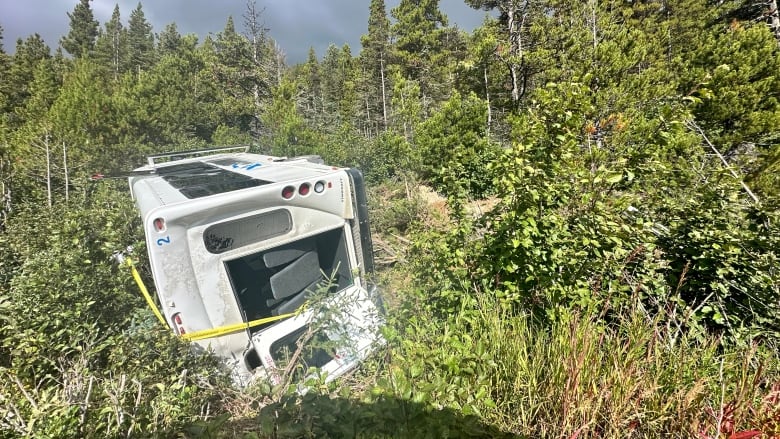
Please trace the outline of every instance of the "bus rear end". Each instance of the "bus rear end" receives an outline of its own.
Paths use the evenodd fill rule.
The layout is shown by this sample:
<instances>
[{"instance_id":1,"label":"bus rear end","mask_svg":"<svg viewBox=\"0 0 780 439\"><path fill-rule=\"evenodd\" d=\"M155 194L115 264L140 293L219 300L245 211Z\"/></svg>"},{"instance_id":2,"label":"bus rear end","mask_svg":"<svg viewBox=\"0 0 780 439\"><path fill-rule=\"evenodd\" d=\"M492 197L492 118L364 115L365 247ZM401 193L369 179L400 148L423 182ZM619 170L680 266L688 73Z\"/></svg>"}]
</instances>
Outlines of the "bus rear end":
<instances>
[{"instance_id":1,"label":"bus rear end","mask_svg":"<svg viewBox=\"0 0 780 439\"><path fill-rule=\"evenodd\" d=\"M362 182L357 172L303 162L275 162L273 157L238 154L156 168L155 175L131 179L131 187L143 215L150 260L158 294L165 315L174 331L223 357L242 382L257 372L276 382L293 356L303 360L304 366L319 367L332 379L355 366L370 350L376 340L380 321L379 310L365 276L372 270L371 247ZM221 176L227 181L239 174L241 183L224 183ZM250 327L234 330L240 323Z\"/></svg>"}]
</instances>

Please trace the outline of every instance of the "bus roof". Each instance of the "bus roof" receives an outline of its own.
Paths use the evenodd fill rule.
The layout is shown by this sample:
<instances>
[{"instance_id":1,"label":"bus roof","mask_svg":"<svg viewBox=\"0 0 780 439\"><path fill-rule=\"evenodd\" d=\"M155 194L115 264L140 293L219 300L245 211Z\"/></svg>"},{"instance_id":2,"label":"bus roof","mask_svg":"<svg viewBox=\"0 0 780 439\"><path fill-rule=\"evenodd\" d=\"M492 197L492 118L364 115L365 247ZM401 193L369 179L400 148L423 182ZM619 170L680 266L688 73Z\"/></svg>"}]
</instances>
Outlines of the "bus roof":
<instances>
[{"instance_id":1,"label":"bus roof","mask_svg":"<svg viewBox=\"0 0 780 439\"><path fill-rule=\"evenodd\" d=\"M146 191L154 194L157 199L157 204L166 205L217 194L269 184L315 178L342 171L343 168L327 166L310 157L290 159L279 157L248 153L224 153L146 165L134 170L134 174L130 179L131 191L136 194L136 185L143 184L147 186Z\"/></svg>"}]
</instances>

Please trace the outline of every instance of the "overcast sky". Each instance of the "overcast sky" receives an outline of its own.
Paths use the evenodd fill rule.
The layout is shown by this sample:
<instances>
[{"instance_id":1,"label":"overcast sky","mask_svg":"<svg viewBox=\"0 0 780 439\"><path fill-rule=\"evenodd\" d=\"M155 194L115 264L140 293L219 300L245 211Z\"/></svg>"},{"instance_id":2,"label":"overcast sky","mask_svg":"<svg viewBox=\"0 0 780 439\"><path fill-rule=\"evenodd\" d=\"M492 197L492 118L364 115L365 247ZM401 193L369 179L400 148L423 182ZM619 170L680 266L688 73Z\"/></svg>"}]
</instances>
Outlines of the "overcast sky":
<instances>
[{"instance_id":1,"label":"overcast sky","mask_svg":"<svg viewBox=\"0 0 780 439\"><path fill-rule=\"evenodd\" d=\"M287 55L287 60L289 64L305 61L309 48L313 46L320 60L330 43L338 45L349 44L354 55L360 51L360 36L366 34L369 0L257 0L255 4L260 9L264 8L263 19L272 36L279 44ZM162 32L167 24L175 22L181 35L192 33L198 35L200 41L209 34L215 34L223 30L228 16L233 16L238 31L243 31L243 16L246 10L246 0L147 0L141 2L146 19L152 24L154 33ZM67 13L72 12L79 0L0 0L0 25L3 29L3 47L7 53L14 53L18 37L24 39L36 33L40 34L53 53L58 46L60 38L68 32L70 23ZM461 0L440 0L440 9L447 15L451 25L457 24L460 29L471 31L482 23L486 12L471 9ZM92 0L91 5L93 12L101 27L110 19L115 5L119 4L122 21L125 26L133 9L137 6L139 0ZM400 0L386 0L387 13L397 5Z\"/></svg>"}]
</instances>

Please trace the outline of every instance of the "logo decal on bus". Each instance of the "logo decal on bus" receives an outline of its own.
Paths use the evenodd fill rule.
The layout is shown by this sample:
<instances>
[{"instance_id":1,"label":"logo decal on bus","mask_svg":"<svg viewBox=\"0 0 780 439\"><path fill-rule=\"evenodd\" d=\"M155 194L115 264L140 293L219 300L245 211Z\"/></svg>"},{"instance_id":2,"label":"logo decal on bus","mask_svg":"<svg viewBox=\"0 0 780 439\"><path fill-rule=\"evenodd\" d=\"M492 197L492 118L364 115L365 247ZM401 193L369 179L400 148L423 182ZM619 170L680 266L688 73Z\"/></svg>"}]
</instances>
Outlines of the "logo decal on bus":
<instances>
[{"instance_id":1,"label":"logo decal on bus","mask_svg":"<svg viewBox=\"0 0 780 439\"><path fill-rule=\"evenodd\" d=\"M262 164L258 162L253 162L255 163L247 164L243 166L242 167L240 163L235 163L230 166L234 169L242 168L246 170L251 170L256 168L262 166Z\"/></svg>"}]
</instances>

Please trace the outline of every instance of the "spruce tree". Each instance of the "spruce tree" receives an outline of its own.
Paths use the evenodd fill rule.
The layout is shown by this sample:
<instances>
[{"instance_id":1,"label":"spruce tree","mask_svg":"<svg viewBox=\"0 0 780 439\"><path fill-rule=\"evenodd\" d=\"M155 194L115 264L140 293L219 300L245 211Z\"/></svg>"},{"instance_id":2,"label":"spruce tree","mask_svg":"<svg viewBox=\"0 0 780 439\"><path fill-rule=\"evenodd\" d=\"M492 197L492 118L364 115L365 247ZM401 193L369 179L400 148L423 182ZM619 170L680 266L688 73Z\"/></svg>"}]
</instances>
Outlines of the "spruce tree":
<instances>
[{"instance_id":1,"label":"spruce tree","mask_svg":"<svg viewBox=\"0 0 780 439\"><path fill-rule=\"evenodd\" d=\"M322 88L319 62L314 48L310 47L306 63L303 66L303 85L305 89L304 114L310 121L318 121L322 113Z\"/></svg>"},{"instance_id":2,"label":"spruce tree","mask_svg":"<svg viewBox=\"0 0 780 439\"><path fill-rule=\"evenodd\" d=\"M251 89L254 110L253 117L253 137L257 138L259 134L262 109L271 97L271 90L275 82L276 60L277 56L275 45L268 35L269 30L265 25L263 18L264 8L258 9L255 1L247 1L245 13L243 14L245 31L244 35L250 44L251 74L253 78Z\"/></svg>"},{"instance_id":3,"label":"spruce tree","mask_svg":"<svg viewBox=\"0 0 780 439\"><path fill-rule=\"evenodd\" d=\"M169 54L175 54L181 46L182 42L182 37L177 28L176 23L169 23L165 28L158 36L158 51L161 56Z\"/></svg>"},{"instance_id":4,"label":"spruce tree","mask_svg":"<svg viewBox=\"0 0 780 439\"><path fill-rule=\"evenodd\" d=\"M358 112L357 104L358 102L357 89L358 71L356 65L356 59L352 56L351 47L346 43L341 50L338 66L340 74L341 87L342 89L338 103L338 109L340 118L343 125L354 126L356 115Z\"/></svg>"},{"instance_id":5,"label":"spruce tree","mask_svg":"<svg viewBox=\"0 0 780 439\"><path fill-rule=\"evenodd\" d=\"M40 61L51 57L49 48L38 34L31 35L24 41L20 39L17 41L16 52L12 58L7 79L9 86L8 102L7 105L12 109L18 109L24 106L26 101L30 95L30 85L33 81L36 68ZM11 127L21 123L24 119L19 112L14 111L10 116Z\"/></svg>"},{"instance_id":6,"label":"spruce tree","mask_svg":"<svg viewBox=\"0 0 780 439\"><path fill-rule=\"evenodd\" d=\"M386 14L385 0L371 0L369 9L368 32L361 37L362 49L359 56L359 62L363 73L361 88L365 102L366 120L369 127L369 132L378 132L387 128L388 120L388 102L389 98L387 66L389 62L390 42L390 24Z\"/></svg>"},{"instance_id":7,"label":"spruce tree","mask_svg":"<svg viewBox=\"0 0 780 439\"><path fill-rule=\"evenodd\" d=\"M320 73L323 105L323 116L326 124L332 123L337 115L338 105L343 95L343 84L344 80L343 73L340 67L341 57L341 50L335 44L330 44L322 60Z\"/></svg>"},{"instance_id":8,"label":"spruce tree","mask_svg":"<svg viewBox=\"0 0 780 439\"><path fill-rule=\"evenodd\" d=\"M418 83L423 97L423 103L428 104L431 99L446 98L449 91L446 79L446 56L444 52L444 42L445 28L448 24L447 17L439 10L439 0L401 0L398 6L391 11L392 15L397 21L392 27L392 32L395 39L395 61L405 78Z\"/></svg>"},{"instance_id":9,"label":"spruce tree","mask_svg":"<svg viewBox=\"0 0 780 439\"><path fill-rule=\"evenodd\" d=\"M236 31L232 15L227 21L224 30L217 34L214 43L216 59L209 66L220 85L221 102L220 119L226 125L248 131L258 123L256 116L255 94L257 87L261 85L261 78L255 65L251 45L248 39Z\"/></svg>"},{"instance_id":10,"label":"spruce tree","mask_svg":"<svg viewBox=\"0 0 780 439\"><path fill-rule=\"evenodd\" d=\"M494 124L492 107L496 105L503 108L510 107L505 102L499 103L503 100L504 90L503 75L503 67L497 60L495 55L501 38L498 21L492 18L486 18L482 26L478 28L469 36L467 52L468 56L463 64L461 62L461 86L475 93L486 101L487 111L485 124L489 134Z\"/></svg>"},{"instance_id":11,"label":"spruce tree","mask_svg":"<svg viewBox=\"0 0 780 439\"><path fill-rule=\"evenodd\" d=\"M0 114L6 115L10 109L8 106L9 101L10 85L9 81L10 71L10 58L3 49L3 29L0 25ZM4 123L5 117L0 120L0 130Z\"/></svg>"},{"instance_id":12,"label":"spruce tree","mask_svg":"<svg viewBox=\"0 0 780 439\"><path fill-rule=\"evenodd\" d=\"M111 19L104 25L104 30L99 33L95 47L95 53L97 58L106 66L110 66L110 70L115 81L121 73L123 73L126 66L127 48L127 38L126 31L122 25L119 6L116 4Z\"/></svg>"},{"instance_id":13,"label":"spruce tree","mask_svg":"<svg viewBox=\"0 0 780 439\"><path fill-rule=\"evenodd\" d=\"M62 176L54 170L56 157L61 157L55 151L59 143L49 118L49 111L58 96L59 86L52 64L52 60L47 57L38 61L33 70L33 78L29 85L30 96L23 107L18 110L25 122L14 134L13 144L17 147L13 153L15 171L21 175L16 184L17 194L26 200L46 200L46 205L52 207L54 191L63 186L55 181L63 181Z\"/></svg>"},{"instance_id":14,"label":"spruce tree","mask_svg":"<svg viewBox=\"0 0 780 439\"><path fill-rule=\"evenodd\" d=\"M67 14L70 19L70 29L68 34L60 40L61 46L75 58L79 58L89 54L94 49L95 43L98 33L98 23L94 18L92 10L89 4L90 0L80 0L79 4L76 5L72 13Z\"/></svg>"},{"instance_id":15,"label":"spruce tree","mask_svg":"<svg viewBox=\"0 0 780 439\"><path fill-rule=\"evenodd\" d=\"M137 7L131 12L127 30L128 57L127 62L128 62L127 69L136 71L149 69L154 61L154 36L151 25L146 19L140 2Z\"/></svg>"},{"instance_id":16,"label":"spruce tree","mask_svg":"<svg viewBox=\"0 0 780 439\"><path fill-rule=\"evenodd\" d=\"M531 41L530 32L535 20L544 16L544 2L535 0L466 0L467 4L476 9L482 9L488 11L497 10L499 14L499 20L504 30L504 43L499 46L497 55L501 62L507 66L509 77L508 81L511 91L511 99L516 109L519 105L521 100L526 94L531 77L538 71L528 58L527 52L534 42ZM547 12L551 16L555 14L551 10Z\"/></svg>"}]
</instances>

